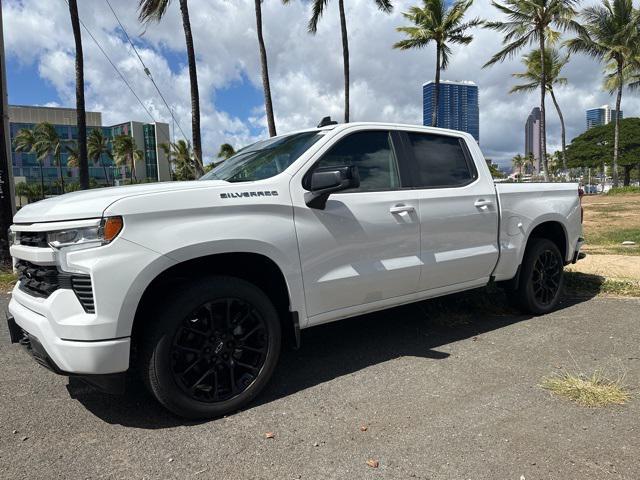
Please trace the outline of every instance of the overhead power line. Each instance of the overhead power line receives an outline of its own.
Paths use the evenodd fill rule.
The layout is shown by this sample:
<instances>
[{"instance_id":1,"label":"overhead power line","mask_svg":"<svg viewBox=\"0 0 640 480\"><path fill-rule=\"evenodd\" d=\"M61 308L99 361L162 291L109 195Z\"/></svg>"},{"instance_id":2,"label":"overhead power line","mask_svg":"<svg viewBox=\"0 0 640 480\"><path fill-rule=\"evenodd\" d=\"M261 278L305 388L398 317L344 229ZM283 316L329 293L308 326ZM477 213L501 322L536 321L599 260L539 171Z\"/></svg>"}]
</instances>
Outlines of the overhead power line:
<instances>
[{"instance_id":1,"label":"overhead power line","mask_svg":"<svg viewBox=\"0 0 640 480\"><path fill-rule=\"evenodd\" d=\"M155 119L149 110L145 105L124 76L108 55L101 45L92 33L85 24L79 16L80 23L84 29L108 61L113 68L118 74L122 80L143 108L154 123L157 123ZM68 4L68 0L64 0Z\"/></svg>"},{"instance_id":2,"label":"overhead power line","mask_svg":"<svg viewBox=\"0 0 640 480\"><path fill-rule=\"evenodd\" d=\"M108 6L132 48L146 75L150 80L167 108L174 122L186 140L188 138L181 126L179 122L174 115L172 108L169 105L154 79L150 70L146 65L140 55L134 43L133 43L124 26L116 13L109 0L105 0Z\"/></svg>"}]
</instances>

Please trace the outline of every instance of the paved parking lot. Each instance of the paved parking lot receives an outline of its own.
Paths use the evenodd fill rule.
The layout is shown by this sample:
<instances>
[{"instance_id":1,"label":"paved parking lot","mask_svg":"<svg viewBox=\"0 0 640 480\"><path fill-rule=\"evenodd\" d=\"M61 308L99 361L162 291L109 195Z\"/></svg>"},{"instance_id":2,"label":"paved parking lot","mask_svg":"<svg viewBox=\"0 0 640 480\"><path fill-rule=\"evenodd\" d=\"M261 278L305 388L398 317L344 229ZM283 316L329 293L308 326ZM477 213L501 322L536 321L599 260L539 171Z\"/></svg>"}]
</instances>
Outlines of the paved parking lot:
<instances>
[{"instance_id":1,"label":"paved parking lot","mask_svg":"<svg viewBox=\"0 0 640 480\"><path fill-rule=\"evenodd\" d=\"M566 302L561 310L541 318L473 313L471 322L456 327L435 325L419 306L413 305L305 331L301 350L285 352L270 387L248 410L211 422L187 423L164 412L141 389L126 397L107 397L38 367L18 346L9 346L5 323L0 326L0 479L104 478L335 479L385 478L450 479L640 479L640 400L636 389L629 405L597 409L583 408L550 395L538 386L542 377L563 368L588 372L606 366L612 373L626 372L626 383L635 388L640 382L640 299L595 299ZM366 465L369 458L379 461L378 469ZM6 308L7 296L0 297L0 309ZM265 432L273 432L274 438L265 438Z\"/></svg>"}]
</instances>

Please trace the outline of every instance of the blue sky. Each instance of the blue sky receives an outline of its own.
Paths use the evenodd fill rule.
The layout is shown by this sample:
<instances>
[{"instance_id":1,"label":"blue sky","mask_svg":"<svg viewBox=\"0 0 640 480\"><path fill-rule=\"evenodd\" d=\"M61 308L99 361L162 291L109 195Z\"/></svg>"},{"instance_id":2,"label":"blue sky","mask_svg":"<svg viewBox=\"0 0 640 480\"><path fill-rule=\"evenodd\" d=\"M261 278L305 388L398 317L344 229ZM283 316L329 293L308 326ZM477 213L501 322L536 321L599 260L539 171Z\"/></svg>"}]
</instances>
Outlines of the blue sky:
<instances>
[{"instance_id":1,"label":"blue sky","mask_svg":"<svg viewBox=\"0 0 640 480\"><path fill-rule=\"evenodd\" d=\"M15 55L9 55L7 61L7 78L9 103L17 105L39 105L54 104L67 107L74 107L74 105L66 105L56 89L47 79L41 77L36 63L25 64L18 62ZM248 124L252 135L259 135L261 130L258 126L251 125L249 119L263 106L263 93L251 83L245 75L241 75L241 79L230 82L227 86L217 89L213 92L204 92L203 100L215 103L217 109L226 112ZM184 66L183 54L163 49L163 55L172 71L178 73ZM129 120L147 120L143 118L132 118Z\"/></svg>"},{"instance_id":2,"label":"blue sky","mask_svg":"<svg viewBox=\"0 0 640 480\"><path fill-rule=\"evenodd\" d=\"M60 103L60 99L56 90L51 83L40 77L36 64L21 65L14 56L9 56L7 60L7 85L9 101L10 104L30 105L35 104L41 105L51 102Z\"/></svg>"}]
</instances>

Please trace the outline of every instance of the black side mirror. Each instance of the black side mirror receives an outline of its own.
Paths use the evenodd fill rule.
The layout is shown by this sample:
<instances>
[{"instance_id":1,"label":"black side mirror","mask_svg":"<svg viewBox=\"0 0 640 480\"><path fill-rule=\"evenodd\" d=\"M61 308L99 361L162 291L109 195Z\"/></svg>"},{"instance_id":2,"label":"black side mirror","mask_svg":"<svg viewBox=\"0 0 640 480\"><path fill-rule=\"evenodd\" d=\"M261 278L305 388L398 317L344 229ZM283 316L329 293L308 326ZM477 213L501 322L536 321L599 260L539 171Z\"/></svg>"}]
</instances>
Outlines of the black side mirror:
<instances>
[{"instance_id":1,"label":"black side mirror","mask_svg":"<svg viewBox=\"0 0 640 480\"><path fill-rule=\"evenodd\" d=\"M330 194L352 188L356 188L360 186L360 180L358 170L356 166L346 166L342 167L329 168L315 171L311 174L310 185L310 192L305 192L305 203L311 208L324 209Z\"/></svg>"}]
</instances>

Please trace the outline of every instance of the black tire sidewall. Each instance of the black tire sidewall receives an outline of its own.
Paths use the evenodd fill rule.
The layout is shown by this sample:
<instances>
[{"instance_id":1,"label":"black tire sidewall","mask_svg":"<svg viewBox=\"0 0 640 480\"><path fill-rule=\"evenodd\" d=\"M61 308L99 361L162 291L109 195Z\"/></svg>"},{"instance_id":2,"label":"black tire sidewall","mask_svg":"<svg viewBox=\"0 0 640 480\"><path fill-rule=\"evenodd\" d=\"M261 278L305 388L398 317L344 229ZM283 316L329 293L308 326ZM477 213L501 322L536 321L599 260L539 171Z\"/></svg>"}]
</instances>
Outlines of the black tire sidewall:
<instances>
[{"instance_id":1,"label":"black tire sidewall","mask_svg":"<svg viewBox=\"0 0 640 480\"><path fill-rule=\"evenodd\" d=\"M555 243L547 239L541 238L533 238L525 253L523 260L520 280L517 294L520 306L529 312L535 314L545 314L554 310L559 302L562 293L564 277L563 270L564 260L560 251ZM536 299L533 287L533 269L535 262L544 251L551 251L556 256L561 267L559 285L554 299L549 304L542 304Z\"/></svg>"},{"instance_id":2,"label":"black tire sidewall","mask_svg":"<svg viewBox=\"0 0 640 480\"><path fill-rule=\"evenodd\" d=\"M146 320L152 324L147 328L143 346L143 372L146 382L152 393L164 406L176 414L188 418L213 418L235 412L251 401L267 384L276 366L280 352L281 340L281 329L279 317L273 305L265 293L253 284L233 277L219 276L213 276L193 282L183 283L172 291L179 292L173 298L162 301L155 307L153 317ZM242 299L248 302L259 311L265 322L268 334L268 351L263 365L255 381L245 390L235 397L225 401L212 403L202 402L189 397L175 381L171 367L172 344L175 333L182 321L200 305L217 298L233 297Z\"/></svg>"}]
</instances>

